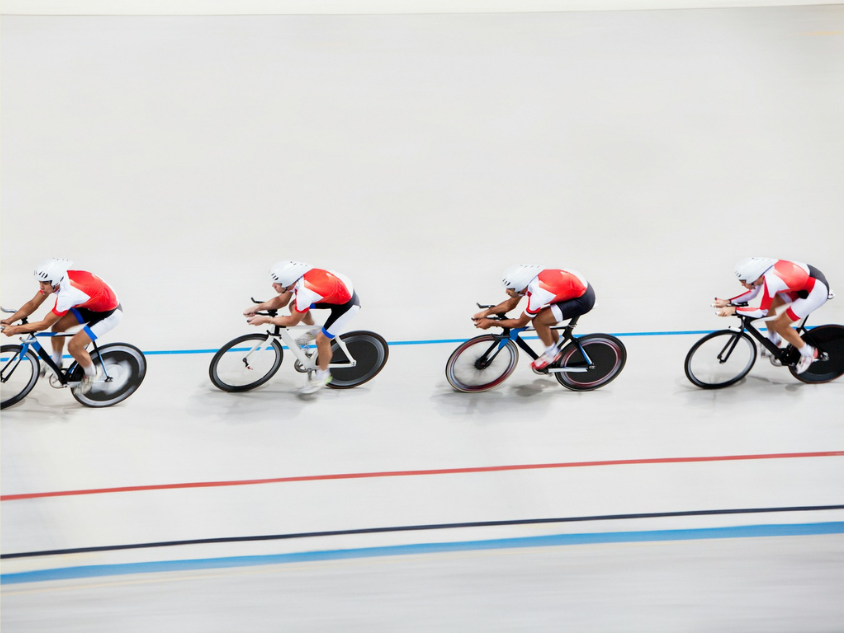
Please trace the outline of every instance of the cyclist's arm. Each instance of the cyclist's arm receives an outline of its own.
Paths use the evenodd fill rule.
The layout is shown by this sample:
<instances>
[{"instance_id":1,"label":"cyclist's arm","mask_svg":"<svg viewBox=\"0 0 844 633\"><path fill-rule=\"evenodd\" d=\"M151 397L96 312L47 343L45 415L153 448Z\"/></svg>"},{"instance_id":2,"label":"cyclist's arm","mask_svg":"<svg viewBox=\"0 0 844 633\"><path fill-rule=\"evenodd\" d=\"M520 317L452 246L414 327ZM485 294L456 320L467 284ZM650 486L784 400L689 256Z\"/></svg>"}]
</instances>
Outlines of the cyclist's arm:
<instances>
[{"instance_id":1,"label":"cyclist's arm","mask_svg":"<svg viewBox=\"0 0 844 633\"><path fill-rule=\"evenodd\" d=\"M292 310L290 316L280 316L269 318L267 322L271 324L283 327L290 327L298 325L310 311L303 312L299 312L295 310Z\"/></svg>"},{"instance_id":2,"label":"cyclist's arm","mask_svg":"<svg viewBox=\"0 0 844 633\"><path fill-rule=\"evenodd\" d=\"M520 317L516 319L512 319L494 320L486 318L480 318L474 319L476 328L487 330L491 327L516 328L525 327L531 320L530 316L523 312Z\"/></svg>"},{"instance_id":3,"label":"cyclist's arm","mask_svg":"<svg viewBox=\"0 0 844 633\"><path fill-rule=\"evenodd\" d=\"M46 315L42 321L16 326L7 326L2 332L8 336L12 336L16 334L39 332L49 328L62 317L51 311Z\"/></svg>"},{"instance_id":4,"label":"cyclist's arm","mask_svg":"<svg viewBox=\"0 0 844 633\"><path fill-rule=\"evenodd\" d=\"M280 309L286 306L292 295L292 292L284 292L265 302L253 305L244 310L244 315L249 316L253 315L258 311L262 311L274 309Z\"/></svg>"},{"instance_id":5,"label":"cyclist's arm","mask_svg":"<svg viewBox=\"0 0 844 633\"><path fill-rule=\"evenodd\" d=\"M20 319L27 317L40 307L46 299L47 295L43 294L39 291L34 297L19 309L10 317L1 321L2 325L10 325Z\"/></svg>"},{"instance_id":6,"label":"cyclist's arm","mask_svg":"<svg viewBox=\"0 0 844 633\"><path fill-rule=\"evenodd\" d=\"M518 318L514 319L506 319L494 322L495 325L501 327L514 328L518 328L527 326L530 322L531 318L528 314L523 312Z\"/></svg>"},{"instance_id":7,"label":"cyclist's arm","mask_svg":"<svg viewBox=\"0 0 844 633\"><path fill-rule=\"evenodd\" d=\"M521 299L521 297L511 297L499 304L490 308L488 308L476 314L473 318L476 319L485 318L491 315L505 314L516 307Z\"/></svg>"}]
</instances>

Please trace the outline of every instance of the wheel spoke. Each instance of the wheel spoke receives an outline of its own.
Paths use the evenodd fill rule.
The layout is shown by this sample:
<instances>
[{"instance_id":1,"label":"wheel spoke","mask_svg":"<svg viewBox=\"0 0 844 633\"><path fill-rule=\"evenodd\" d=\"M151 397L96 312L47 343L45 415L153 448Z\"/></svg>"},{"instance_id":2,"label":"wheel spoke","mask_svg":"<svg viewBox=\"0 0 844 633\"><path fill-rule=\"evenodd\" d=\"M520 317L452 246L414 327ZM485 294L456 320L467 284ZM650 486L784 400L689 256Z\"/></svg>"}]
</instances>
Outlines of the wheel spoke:
<instances>
[{"instance_id":1,"label":"wheel spoke","mask_svg":"<svg viewBox=\"0 0 844 633\"><path fill-rule=\"evenodd\" d=\"M18 344L17 345L3 346L0 355L0 397L2 401L0 408L5 408L21 401L34 386L38 378L38 362L29 349L25 355L21 356L22 347Z\"/></svg>"},{"instance_id":2,"label":"wheel spoke","mask_svg":"<svg viewBox=\"0 0 844 633\"><path fill-rule=\"evenodd\" d=\"M466 392L485 391L503 382L513 371L518 359L518 352L513 342L507 341L504 345L500 345L500 339L490 335L471 339L458 348L449 359L446 368L446 375L449 382L456 390Z\"/></svg>"},{"instance_id":3,"label":"wheel spoke","mask_svg":"<svg viewBox=\"0 0 844 633\"><path fill-rule=\"evenodd\" d=\"M266 335L255 334L240 337L231 341L216 353L209 368L209 374L213 384L223 391L243 391L255 388L263 384L276 373L282 361L282 349L275 339L267 339Z\"/></svg>"},{"instance_id":4,"label":"wheel spoke","mask_svg":"<svg viewBox=\"0 0 844 633\"><path fill-rule=\"evenodd\" d=\"M740 332L723 331L707 335L694 346L686 358L686 373L691 382L705 388L715 388L728 386L735 383L748 373L756 359L756 349L755 344L748 335Z\"/></svg>"}]
</instances>

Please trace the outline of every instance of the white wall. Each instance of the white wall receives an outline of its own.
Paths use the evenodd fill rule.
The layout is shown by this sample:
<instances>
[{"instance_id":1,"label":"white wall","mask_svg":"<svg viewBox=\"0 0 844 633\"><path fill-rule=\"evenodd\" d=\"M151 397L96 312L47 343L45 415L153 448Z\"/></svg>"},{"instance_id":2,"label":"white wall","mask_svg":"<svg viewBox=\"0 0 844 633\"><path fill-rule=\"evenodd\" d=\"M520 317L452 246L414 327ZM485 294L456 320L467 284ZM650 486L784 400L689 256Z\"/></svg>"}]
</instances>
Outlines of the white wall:
<instances>
[{"instance_id":1,"label":"white wall","mask_svg":"<svg viewBox=\"0 0 844 633\"><path fill-rule=\"evenodd\" d=\"M499 271L514 261L578 268L594 283L599 303L583 328L616 332L703 329L723 325L707 306L711 297L740 291L730 272L736 259L755 254L808 261L824 271L835 289L844 277L841 249L844 148L844 9L829 7L662 12L489 15L189 17L5 17L2 24L3 119L1 301L18 305L35 293L32 266L47 256L68 257L112 282L127 309L119 337L149 349L214 348L246 328L239 314L251 295L269 295L267 268L278 259L297 258L350 274L365 307L355 325L379 330L390 340L469 337L474 302L500 299ZM832 301L818 321L843 321L844 310Z\"/></svg>"}]
</instances>

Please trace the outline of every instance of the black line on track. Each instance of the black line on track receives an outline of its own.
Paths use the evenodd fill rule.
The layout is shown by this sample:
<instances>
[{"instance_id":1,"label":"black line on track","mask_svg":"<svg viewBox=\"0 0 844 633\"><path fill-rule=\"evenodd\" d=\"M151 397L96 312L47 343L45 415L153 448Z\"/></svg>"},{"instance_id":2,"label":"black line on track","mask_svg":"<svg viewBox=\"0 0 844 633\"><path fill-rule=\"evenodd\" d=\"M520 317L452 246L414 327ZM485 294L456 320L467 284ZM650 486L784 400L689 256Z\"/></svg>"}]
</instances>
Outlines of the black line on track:
<instances>
[{"instance_id":1,"label":"black line on track","mask_svg":"<svg viewBox=\"0 0 844 633\"><path fill-rule=\"evenodd\" d=\"M361 534L487 527L540 524L584 522L698 516L726 515L843 510L844 505L828 505L822 506L706 510L572 517L470 522L458 523L366 528L316 532L235 537L228 537L102 546L1 554L0 559L6 559L109 551L190 545L311 538Z\"/></svg>"}]
</instances>

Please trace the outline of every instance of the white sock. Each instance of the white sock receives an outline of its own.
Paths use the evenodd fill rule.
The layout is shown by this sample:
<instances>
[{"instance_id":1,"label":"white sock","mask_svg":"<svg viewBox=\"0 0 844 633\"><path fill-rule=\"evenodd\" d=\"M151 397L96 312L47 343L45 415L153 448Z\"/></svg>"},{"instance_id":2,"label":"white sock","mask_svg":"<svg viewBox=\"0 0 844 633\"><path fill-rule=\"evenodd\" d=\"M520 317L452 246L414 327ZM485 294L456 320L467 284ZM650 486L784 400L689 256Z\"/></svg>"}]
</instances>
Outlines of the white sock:
<instances>
[{"instance_id":1,"label":"white sock","mask_svg":"<svg viewBox=\"0 0 844 633\"><path fill-rule=\"evenodd\" d=\"M779 334L775 330L769 329L767 333L767 336L772 343L778 347L782 346L781 345L782 339Z\"/></svg>"},{"instance_id":2,"label":"white sock","mask_svg":"<svg viewBox=\"0 0 844 633\"><path fill-rule=\"evenodd\" d=\"M326 379L330 374L330 372L328 369L324 370L317 369L315 373L315 376L316 380L322 381Z\"/></svg>"},{"instance_id":3,"label":"white sock","mask_svg":"<svg viewBox=\"0 0 844 633\"><path fill-rule=\"evenodd\" d=\"M62 352L56 352L54 351L51 356L51 357L53 361L57 366L61 368L63 359L62 356L63 356Z\"/></svg>"},{"instance_id":4,"label":"white sock","mask_svg":"<svg viewBox=\"0 0 844 633\"><path fill-rule=\"evenodd\" d=\"M96 374L96 369L94 364L93 363L88 366L83 367L83 369L85 376L90 377L94 377Z\"/></svg>"},{"instance_id":5,"label":"white sock","mask_svg":"<svg viewBox=\"0 0 844 633\"><path fill-rule=\"evenodd\" d=\"M810 357L812 356L814 352L814 348L808 344L804 344L804 346L803 347L799 349L801 356L806 357Z\"/></svg>"},{"instance_id":6,"label":"white sock","mask_svg":"<svg viewBox=\"0 0 844 633\"><path fill-rule=\"evenodd\" d=\"M546 348L545 353L549 356L553 356L557 354L558 349L556 344L553 344L547 347Z\"/></svg>"}]
</instances>

